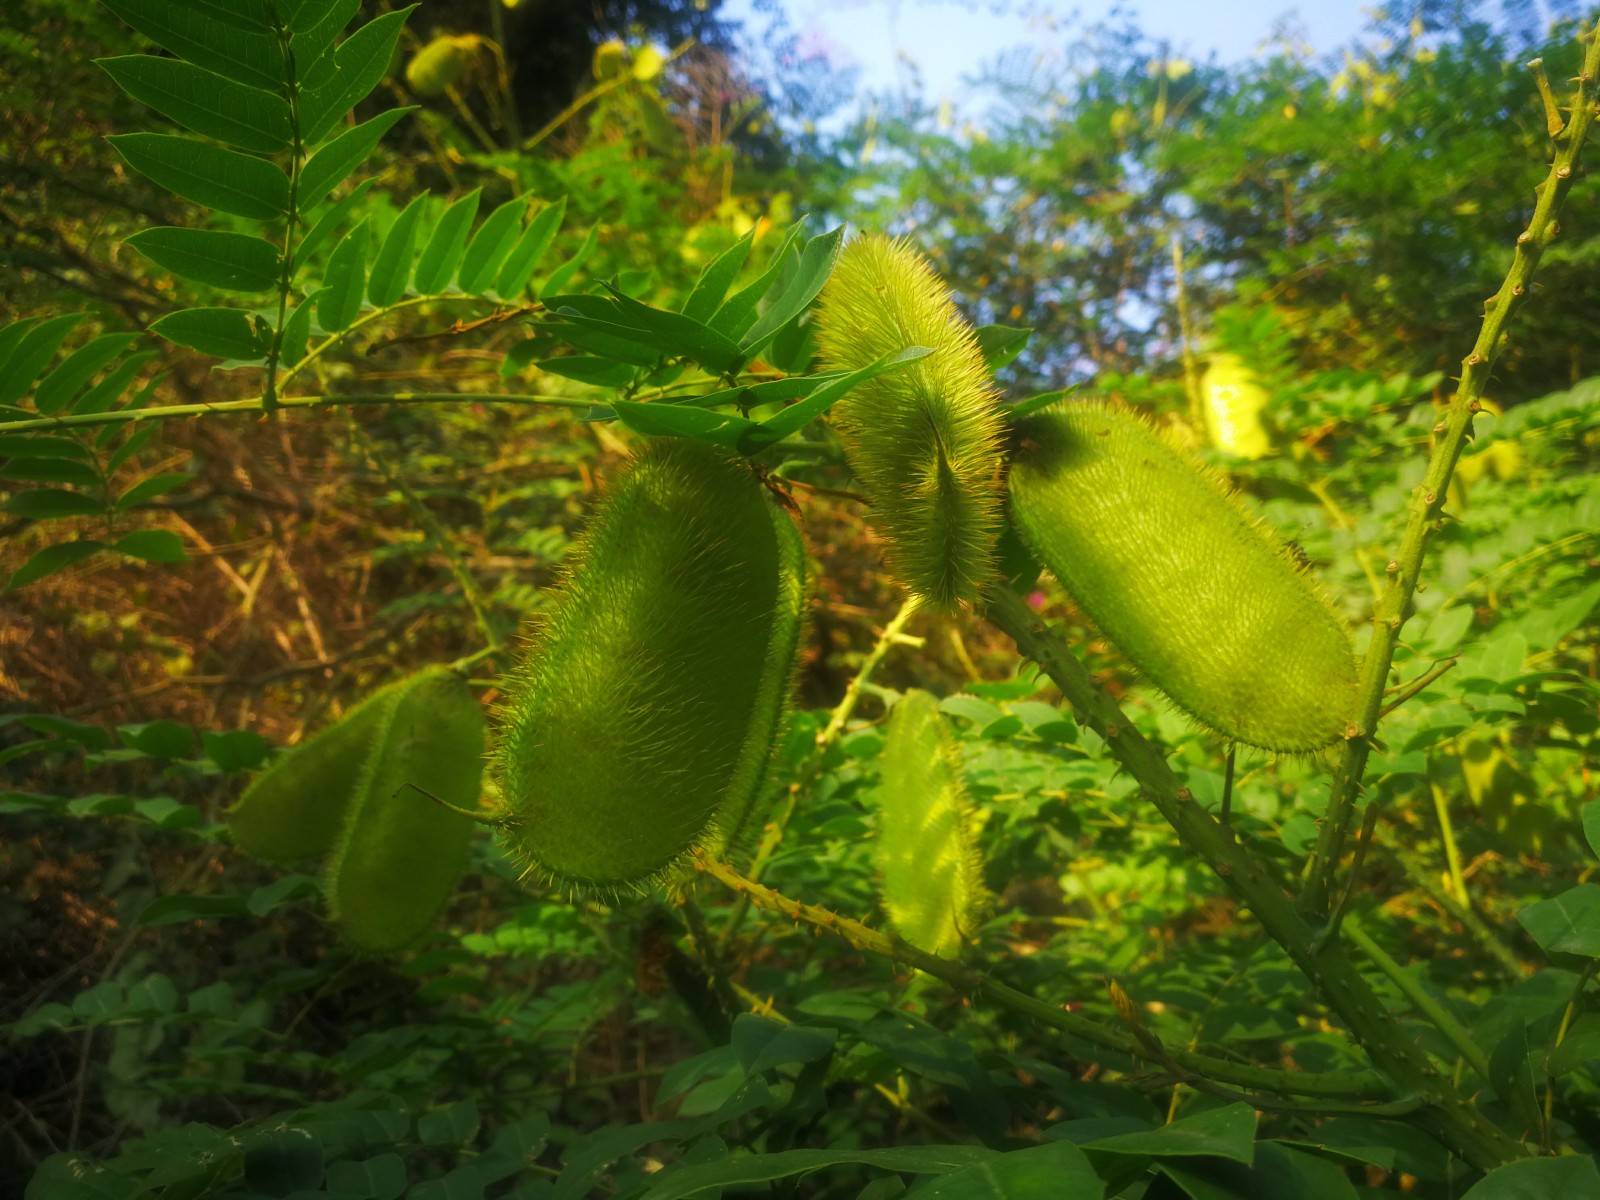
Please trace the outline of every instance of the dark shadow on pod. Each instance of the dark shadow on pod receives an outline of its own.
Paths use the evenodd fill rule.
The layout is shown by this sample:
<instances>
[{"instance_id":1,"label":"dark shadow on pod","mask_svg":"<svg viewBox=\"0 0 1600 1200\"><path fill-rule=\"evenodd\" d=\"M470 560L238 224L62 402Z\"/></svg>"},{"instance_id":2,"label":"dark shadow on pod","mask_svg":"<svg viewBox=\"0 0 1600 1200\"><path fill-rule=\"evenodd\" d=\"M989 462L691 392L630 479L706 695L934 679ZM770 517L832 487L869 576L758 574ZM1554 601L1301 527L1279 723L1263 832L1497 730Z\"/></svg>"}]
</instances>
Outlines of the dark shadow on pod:
<instances>
[{"instance_id":1,"label":"dark shadow on pod","mask_svg":"<svg viewBox=\"0 0 1600 1200\"><path fill-rule=\"evenodd\" d=\"M604 889L648 885L697 847L718 848L736 833L759 792L786 707L805 616L805 551L799 531L746 464L706 444L684 440L655 442L608 489L576 549L549 616L508 685L493 766L501 791L503 840L530 873L572 885Z\"/></svg>"},{"instance_id":2,"label":"dark shadow on pod","mask_svg":"<svg viewBox=\"0 0 1600 1200\"><path fill-rule=\"evenodd\" d=\"M1227 738L1264 749L1289 752L1317 750L1347 736L1356 708L1356 664L1345 624L1273 531L1247 512L1218 477L1173 447L1133 411L1087 401L1048 410L1019 423L1009 480L1013 521L1024 541L1107 637L1182 710Z\"/></svg>"}]
</instances>

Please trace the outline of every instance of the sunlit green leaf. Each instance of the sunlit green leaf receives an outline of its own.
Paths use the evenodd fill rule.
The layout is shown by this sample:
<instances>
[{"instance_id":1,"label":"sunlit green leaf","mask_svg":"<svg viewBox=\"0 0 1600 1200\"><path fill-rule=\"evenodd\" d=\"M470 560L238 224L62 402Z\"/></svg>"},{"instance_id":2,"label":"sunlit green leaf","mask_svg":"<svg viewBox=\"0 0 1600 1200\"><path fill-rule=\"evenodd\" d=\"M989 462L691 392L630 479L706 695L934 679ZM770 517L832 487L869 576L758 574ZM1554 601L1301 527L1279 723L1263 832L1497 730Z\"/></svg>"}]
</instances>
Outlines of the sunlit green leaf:
<instances>
[{"instance_id":1,"label":"sunlit green leaf","mask_svg":"<svg viewBox=\"0 0 1600 1200\"><path fill-rule=\"evenodd\" d=\"M243 149L271 153L288 148L294 132L287 102L281 97L180 60L144 55L131 55L95 60L127 94L195 132Z\"/></svg>"},{"instance_id":2,"label":"sunlit green leaf","mask_svg":"<svg viewBox=\"0 0 1600 1200\"><path fill-rule=\"evenodd\" d=\"M126 243L157 264L187 279L225 290L252 292L268 290L277 285L281 267L278 249L261 238L235 233L174 227L154 227L129 236Z\"/></svg>"},{"instance_id":3,"label":"sunlit green leaf","mask_svg":"<svg viewBox=\"0 0 1600 1200\"><path fill-rule=\"evenodd\" d=\"M389 110L342 133L319 149L305 165L300 176L298 202L305 208L320 201L340 182L363 163L392 126L415 109L411 106Z\"/></svg>"},{"instance_id":4,"label":"sunlit green leaf","mask_svg":"<svg viewBox=\"0 0 1600 1200\"><path fill-rule=\"evenodd\" d=\"M309 144L317 143L361 100L367 96L382 78L393 58L395 47L405 22L415 4L380 16L356 30L334 50L335 72L325 85L302 95L301 114L304 140Z\"/></svg>"},{"instance_id":5,"label":"sunlit green leaf","mask_svg":"<svg viewBox=\"0 0 1600 1200\"><path fill-rule=\"evenodd\" d=\"M161 318L150 325L152 331L173 342L215 357L244 360L265 355L269 345L244 312L236 309L213 307L182 309Z\"/></svg>"},{"instance_id":6,"label":"sunlit green leaf","mask_svg":"<svg viewBox=\"0 0 1600 1200\"><path fill-rule=\"evenodd\" d=\"M395 304L404 296L409 280L418 225L427 200L427 193L423 192L414 197L389 228L369 274L368 297L373 306L384 307Z\"/></svg>"},{"instance_id":7,"label":"sunlit green leaf","mask_svg":"<svg viewBox=\"0 0 1600 1200\"><path fill-rule=\"evenodd\" d=\"M289 179L273 162L184 135L149 133L114 135L107 139L131 168L181 197L210 208L251 219L266 220L282 216L288 209Z\"/></svg>"},{"instance_id":8,"label":"sunlit green leaf","mask_svg":"<svg viewBox=\"0 0 1600 1200\"><path fill-rule=\"evenodd\" d=\"M324 277L324 285L317 302L317 320L326 331L337 331L347 328L359 314L366 285L365 270L369 239L367 221L362 221L345 236L331 254Z\"/></svg>"},{"instance_id":9,"label":"sunlit green leaf","mask_svg":"<svg viewBox=\"0 0 1600 1200\"><path fill-rule=\"evenodd\" d=\"M237 18L222 19L196 4L177 3L172 0L102 0L108 9L128 24L174 54L197 65L275 93L285 86L285 63L277 40L265 29Z\"/></svg>"},{"instance_id":10,"label":"sunlit green leaf","mask_svg":"<svg viewBox=\"0 0 1600 1200\"><path fill-rule=\"evenodd\" d=\"M522 231L521 222L527 207L526 195L502 203L484 220L472 237L464 254L458 274L460 288L470 295L483 294L491 285Z\"/></svg>"},{"instance_id":11,"label":"sunlit green leaf","mask_svg":"<svg viewBox=\"0 0 1600 1200\"><path fill-rule=\"evenodd\" d=\"M465 252L467 240L481 197L481 187L458 199L445 209L417 261L412 285L419 294L439 293L450 283Z\"/></svg>"},{"instance_id":12,"label":"sunlit green leaf","mask_svg":"<svg viewBox=\"0 0 1600 1200\"><path fill-rule=\"evenodd\" d=\"M726 295L727 290L747 262L754 240L753 228L708 264L698 277L682 309L683 314L701 322L709 321Z\"/></svg>"},{"instance_id":13,"label":"sunlit green leaf","mask_svg":"<svg viewBox=\"0 0 1600 1200\"><path fill-rule=\"evenodd\" d=\"M544 206L532 219L505 260L495 284L496 293L508 299L518 299L526 288L558 230L564 217L567 197L562 196L557 202Z\"/></svg>"}]
</instances>

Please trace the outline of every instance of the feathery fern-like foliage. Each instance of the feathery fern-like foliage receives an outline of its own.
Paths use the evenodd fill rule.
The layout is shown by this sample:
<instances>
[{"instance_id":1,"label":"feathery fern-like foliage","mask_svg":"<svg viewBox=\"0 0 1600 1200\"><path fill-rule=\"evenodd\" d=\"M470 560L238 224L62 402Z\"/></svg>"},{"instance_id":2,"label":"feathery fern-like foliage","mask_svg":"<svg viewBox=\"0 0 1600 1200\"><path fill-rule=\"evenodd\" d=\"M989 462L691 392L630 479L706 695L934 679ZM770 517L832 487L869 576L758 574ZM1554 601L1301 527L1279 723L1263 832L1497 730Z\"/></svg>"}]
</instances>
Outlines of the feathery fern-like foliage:
<instances>
[{"instance_id":1,"label":"feathery fern-like foliage","mask_svg":"<svg viewBox=\"0 0 1600 1200\"><path fill-rule=\"evenodd\" d=\"M909 345L929 346L933 353L910 367L860 384L834 410L850 463L873 504L871 519L888 541L888 559L897 576L915 594L942 608L977 600L995 571L995 548L1001 526L1001 421L997 396L977 340L928 262L906 243L875 235L860 237L845 248L823 293L818 317L820 353L828 370L857 370Z\"/></svg>"}]
</instances>

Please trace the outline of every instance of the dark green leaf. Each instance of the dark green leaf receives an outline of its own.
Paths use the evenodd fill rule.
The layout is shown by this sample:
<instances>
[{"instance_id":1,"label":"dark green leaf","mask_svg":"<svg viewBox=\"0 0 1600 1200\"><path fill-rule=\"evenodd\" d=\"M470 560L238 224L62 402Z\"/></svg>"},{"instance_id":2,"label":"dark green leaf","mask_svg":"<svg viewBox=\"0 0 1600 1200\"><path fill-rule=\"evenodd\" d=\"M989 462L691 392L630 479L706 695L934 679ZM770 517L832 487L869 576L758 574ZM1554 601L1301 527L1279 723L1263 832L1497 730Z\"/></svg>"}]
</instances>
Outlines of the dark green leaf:
<instances>
[{"instance_id":1,"label":"dark green leaf","mask_svg":"<svg viewBox=\"0 0 1600 1200\"><path fill-rule=\"evenodd\" d=\"M281 97L180 60L144 55L133 55L95 60L125 92L190 130L243 149L272 154L287 148L292 140L293 130L288 103Z\"/></svg>"},{"instance_id":2,"label":"dark green leaf","mask_svg":"<svg viewBox=\"0 0 1600 1200\"><path fill-rule=\"evenodd\" d=\"M329 1164L326 1182L328 1191L335 1196L363 1197L367 1200L396 1200L405 1192L408 1178L404 1162L397 1154L390 1152L360 1161L343 1161Z\"/></svg>"},{"instance_id":3,"label":"dark green leaf","mask_svg":"<svg viewBox=\"0 0 1600 1200\"><path fill-rule=\"evenodd\" d=\"M418 1139L425 1145L438 1146L462 1146L468 1144L476 1135L480 1122L479 1112L475 1102L470 1099L449 1105L438 1111L425 1114L418 1119L417 1128Z\"/></svg>"},{"instance_id":4,"label":"dark green leaf","mask_svg":"<svg viewBox=\"0 0 1600 1200\"><path fill-rule=\"evenodd\" d=\"M125 746L147 756L168 759L186 758L194 751L195 735L190 727L171 720L158 720L144 723L132 723L118 726L118 733Z\"/></svg>"},{"instance_id":5,"label":"dark green leaf","mask_svg":"<svg viewBox=\"0 0 1600 1200\"><path fill-rule=\"evenodd\" d=\"M197 65L268 91L280 92L285 84L285 64L277 40L268 32L235 19L221 20L193 4L176 3L172 0L103 0L107 8L135 29L174 54Z\"/></svg>"},{"instance_id":6,"label":"dark green leaf","mask_svg":"<svg viewBox=\"0 0 1600 1200\"><path fill-rule=\"evenodd\" d=\"M291 1128L258 1134L246 1144L243 1158L244 1180L248 1187L273 1197L286 1197L295 1192L318 1188L322 1182L324 1170L322 1147L307 1131Z\"/></svg>"},{"instance_id":7,"label":"dark green leaf","mask_svg":"<svg viewBox=\"0 0 1600 1200\"><path fill-rule=\"evenodd\" d=\"M159 926L213 918L249 915L245 897L238 895L175 895L156 898L142 909L136 919L137 923L144 926Z\"/></svg>"},{"instance_id":8,"label":"dark green leaf","mask_svg":"<svg viewBox=\"0 0 1600 1200\"><path fill-rule=\"evenodd\" d=\"M92 377L112 361L141 335L134 333L100 335L72 353L40 382L35 390L35 405L41 413L56 413L67 407Z\"/></svg>"},{"instance_id":9,"label":"dark green leaf","mask_svg":"<svg viewBox=\"0 0 1600 1200\"><path fill-rule=\"evenodd\" d=\"M10 364L17 350L30 330L38 323L39 318L24 318L10 323L0 328L0 379L4 379L8 373Z\"/></svg>"},{"instance_id":10,"label":"dark green leaf","mask_svg":"<svg viewBox=\"0 0 1600 1200\"><path fill-rule=\"evenodd\" d=\"M753 228L708 264L698 277L682 309L684 315L702 322L710 321L723 300L729 287L747 262L754 239Z\"/></svg>"},{"instance_id":11,"label":"dark green leaf","mask_svg":"<svg viewBox=\"0 0 1600 1200\"><path fill-rule=\"evenodd\" d=\"M71 405L73 413L94 413L106 411L114 407L142 368L149 362L160 356L154 351L146 351L129 356L104 378L85 392Z\"/></svg>"},{"instance_id":12,"label":"dark green leaf","mask_svg":"<svg viewBox=\"0 0 1600 1200\"><path fill-rule=\"evenodd\" d=\"M908 347L897 354L888 356L866 367L834 379L819 387L803 400L787 408L763 423L755 437L757 448L763 448L797 432L822 415L854 387L880 375L902 368L931 354L933 350L923 347Z\"/></svg>"},{"instance_id":13,"label":"dark green leaf","mask_svg":"<svg viewBox=\"0 0 1600 1200\"><path fill-rule=\"evenodd\" d=\"M68 437L34 433L0 434L0 456L11 457L46 457L51 458L70 457L84 459L91 457L90 452L79 443Z\"/></svg>"},{"instance_id":14,"label":"dark green leaf","mask_svg":"<svg viewBox=\"0 0 1600 1200\"><path fill-rule=\"evenodd\" d=\"M731 338L742 338L755 319L758 304L776 284L791 261L792 248L803 232L804 220L797 222L786 231L778 249L766 267L756 279L735 293L721 304L708 324Z\"/></svg>"},{"instance_id":15,"label":"dark green leaf","mask_svg":"<svg viewBox=\"0 0 1600 1200\"><path fill-rule=\"evenodd\" d=\"M62 343L83 319L83 313L69 313L26 326L8 358L0 367L0 403L13 404L22 398L54 357Z\"/></svg>"},{"instance_id":16,"label":"dark green leaf","mask_svg":"<svg viewBox=\"0 0 1600 1200\"><path fill-rule=\"evenodd\" d=\"M335 248L329 259L322 289L318 296L316 316L321 326L331 332L346 329L359 314L366 285L366 264L368 248L368 222L364 220L352 229Z\"/></svg>"},{"instance_id":17,"label":"dark green leaf","mask_svg":"<svg viewBox=\"0 0 1600 1200\"><path fill-rule=\"evenodd\" d=\"M478 295L488 290L519 237L522 219L527 207L527 196L523 195L502 203L485 219L471 239L464 254L458 275L460 288L469 295Z\"/></svg>"},{"instance_id":18,"label":"dark green leaf","mask_svg":"<svg viewBox=\"0 0 1600 1200\"><path fill-rule=\"evenodd\" d=\"M840 226L808 241L801 255L796 272L742 340L740 345L746 356L754 356L790 321L800 314L817 296L829 276L844 228Z\"/></svg>"},{"instance_id":19,"label":"dark green leaf","mask_svg":"<svg viewBox=\"0 0 1600 1200\"><path fill-rule=\"evenodd\" d=\"M309 262L313 253L343 222L373 186L374 180L369 178L360 183L322 213L295 249L296 271Z\"/></svg>"},{"instance_id":20,"label":"dark green leaf","mask_svg":"<svg viewBox=\"0 0 1600 1200\"><path fill-rule=\"evenodd\" d=\"M1591 1155L1569 1155L1560 1157L1523 1159L1495 1169L1465 1193L1463 1200L1575 1200L1579 1197L1600 1195L1600 1169Z\"/></svg>"},{"instance_id":21,"label":"dark green leaf","mask_svg":"<svg viewBox=\"0 0 1600 1200\"><path fill-rule=\"evenodd\" d=\"M1010 364L1026 346L1031 338L1033 330L995 324L978 327L976 334L980 350L990 370L997 371Z\"/></svg>"},{"instance_id":22,"label":"dark green leaf","mask_svg":"<svg viewBox=\"0 0 1600 1200\"><path fill-rule=\"evenodd\" d=\"M236 730L221 732L202 732L201 739L204 754L223 770L232 772L257 769L264 763L272 748L271 743L259 734L249 730Z\"/></svg>"},{"instance_id":23,"label":"dark green leaf","mask_svg":"<svg viewBox=\"0 0 1600 1200\"><path fill-rule=\"evenodd\" d=\"M344 132L317 151L305 165L300 176L299 204L309 207L320 201L339 183L364 162L391 127L415 109L415 105L388 110Z\"/></svg>"},{"instance_id":24,"label":"dark green leaf","mask_svg":"<svg viewBox=\"0 0 1600 1200\"><path fill-rule=\"evenodd\" d=\"M1596 856L1600 856L1600 801L1591 801L1583 806L1581 810L1581 818L1586 840L1591 850Z\"/></svg>"},{"instance_id":25,"label":"dark green leaf","mask_svg":"<svg viewBox=\"0 0 1600 1200\"><path fill-rule=\"evenodd\" d=\"M759 436L760 425L738 416L690 406L632 402L617 400L611 404L619 420L633 430L648 436L688 437L741 452Z\"/></svg>"},{"instance_id":26,"label":"dark green leaf","mask_svg":"<svg viewBox=\"0 0 1600 1200\"><path fill-rule=\"evenodd\" d=\"M182 277L220 289L247 292L265 291L277 285L281 264L277 249L261 238L235 233L174 227L154 227L130 236L126 242L152 261Z\"/></svg>"},{"instance_id":27,"label":"dark green leaf","mask_svg":"<svg viewBox=\"0 0 1600 1200\"><path fill-rule=\"evenodd\" d=\"M1188 1117L1150 1131L1125 1133L1087 1143L1085 1149L1093 1152L1157 1158L1196 1156L1222 1157L1248 1165L1253 1159L1257 1116L1248 1104L1235 1103Z\"/></svg>"},{"instance_id":28,"label":"dark green leaf","mask_svg":"<svg viewBox=\"0 0 1600 1200\"><path fill-rule=\"evenodd\" d=\"M97 487L101 481L94 469L84 462L73 459L38 457L23 457L14 459L0 466L0 477L20 481L38 483L55 483L81 487Z\"/></svg>"},{"instance_id":29,"label":"dark green leaf","mask_svg":"<svg viewBox=\"0 0 1600 1200\"><path fill-rule=\"evenodd\" d=\"M103 548L101 543L91 540L81 540L49 546L37 552L12 574L7 585L8 589L20 588L88 558Z\"/></svg>"},{"instance_id":30,"label":"dark green leaf","mask_svg":"<svg viewBox=\"0 0 1600 1200\"><path fill-rule=\"evenodd\" d=\"M288 209L289 179L273 162L184 135L151 133L115 135L107 139L132 169L183 198L213 209L256 220L268 220L284 215Z\"/></svg>"},{"instance_id":31,"label":"dark green leaf","mask_svg":"<svg viewBox=\"0 0 1600 1200\"><path fill-rule=\"evenodd\" d=\"M110 548L119 553L145 561L159 563L179 563L187 559L182 537L170 531L157 529L148 529L128 533L117 540Z\"/></svg>"},{"instance_id":32,"label":"dark green leaf","mask_svg":"<svg viewBox=\"0 0 1600 1200\"><path fill-rule=\"evenodd\" d=\"M614 289L608 289L612 293L615 315L607 332L629 337L656 347L663 355L688 357L715 374L725 374L736 369L745 358L740 346L716 330L681 314L651 307L634 300ZM585 317L570 318L600 328L605 327Z\"/></svg>"},{"instance_id":33,"label":"dark green leaf","mask_svg":"<svg viewBox=\"0 0 1600 1200\"><path fill-rule=\"evenodd\" d=\"M726 1187L785 1179L841 1164L862 1164L893 1172L945 1175L999 1156L981 1147L961 1145L869 1149L800 1149L767 1154L742 1155L728 1160L678 1169L646 1192L641 1200L679 1200Z\"/></svg>"},{"instance_id":34,"label":"dark green leaf","mask_svg":"<svg viewBox=\"0 0 1600 1200\"><path fill-rule=\"evenodd\" d=\"M1518 921L1539 946L1548 953L1578 954L1587 957L1600 957L1600 884L1584 884L1567 891L1556 897L1538 902L1518 912Z\"/></svg>"},{"instance_id":35,"label":"dark green leaf","mask_svg":"<svg viewBox=\"0 0 1600 1200\"><path fill-rule=\"evenodd\" d=\"M269 347L245 312L236 309L213 307L180 310L159 319L150 326L150 330L173 342L212 356L227 359L247 360L265 355Z\"/></svg>"},{"instance_id":36,"label":"dark green leaf","mask_svg":"<svg viewBox=\"0 0 1600 1200\"><path fill-rule=\"evenodd\" d=\"M417 229L427 198L425 191L414 197L389 228L371 269L368 286L368 298L375 307L387 307L399 301L405 294L411 271Z\"/></svg>"},{"instance_id":37,"label":"dark green leaf","mask_svg":"<svg viewBox=\"0 0 1600 1200\"><path fill-rule=\"evenodd\" d=\"M556 268L538 290L541 298L561 293L587 260L597 244L597 229L591 226L577 252Z\"/></svg>"},{"instance_id":38,"label":"dark green leaf","mask_svg":"<svg viewBox=\"0 0 1600 1200\"><path fill-rule=\"evenodd\" d=\"M320 291L302 299L286 319L279 344L280 360L281 364L292 367L300 362L306 354L311 325L311 318L321 295Z\"/></svg>"},{"instance_id":39,"label":"dark green leaf","mask_svg":"<svg viewBox=\"0 0 1600 1200\"><path fill-rule=\"evenodd\" d=\"M995 1156L991 1159L921 1183L908 1192L906 1200L1101 1200L1105 1189L1084 1153L1070 1141L1059 1141Z\"/></svg>"},{"instance_id":40,"label":"dark green leaf","mask_svg":"<svg viewBox=\"0 0 1600 1200\"><path fill-rule=\"evenodd\" d=\"M495 284L495 292L508 299L519 299L560 227L566 208L566 197L562 196L557 202L544 206L532 219L505 260Z\"/></svg>"},{"instance_id":41,"label":"dark green leaf","mask_svg":"<svg viewBox=\"0 0 1600 1200\"><path fill-rule=\"evenodd\" d=\"M73 516L95 515L103 511L103 506L94 498L72 491L46 488L16 493L5 502L5 510L15 515L35 519L48 519Z\"/></svg>"},{"instance_id":42,"label":"dark green leaf","mask_svg":"<svg viewBox=\"0 0 1600 1200\"><path fill-rule=\"evenodd\" d=\"M345 115L377 85L388 68L404 23L415 5L381 15L355 31L334 50L335 71L331 79L320 87L302 95L301 114L306 144L314 144L327 134Z\"/></svg>"},{"instance_id":43,"label":"dark green leaf","mask_svg":"<svg viewBox=\"0 0 1600 1200\"><path fill-rule=\"evenodd\" d=\"M125 510L146 502L191 480L192 476L183 472L163 472L149 477L135 484L120 495L116 501L116 508Z\"/></svg>"},{"instance_id":44,"label":"dark green leaf","mask_svg":"<svg viewBox=\"0 0 1600 1200\"><path fill-rule=\"evenodd\" d=\"M476 189L452 203L441 216L416 264L413 287L418 294L428 295L442 292L450 283L465 252L468 233L474 220L481 197L481 189Z\"/></svg>"},{"instance_id":45,"label":"dark green leaf","mask_svg":"<svg viewBox=\"0 0 1600 1200\"><path fill-rule=\"evenodd\" d=\"M542 371L596 386L612 388L623 388L632 382L636 372L635 368L623 362L587 356L568 356L537 361L535 365Z\"/></svg>"},{"instance_id":46,"label":"dark green leaf","mask_svg":"<svg viewBox=\"0 0 1600 1200\"><path fill-rule=\"evenodd\" d=\"M1253 1165L1234 1162L1163 1161L1158 1169L1179 1185L1191 1200L1264 1200L1277 1197L1292 1197L1296 1200L1357 1200L1357 1192L1340 1168L1324 1159L1270 1142L1259 1143Z\"/></svg>"}]
</instances>

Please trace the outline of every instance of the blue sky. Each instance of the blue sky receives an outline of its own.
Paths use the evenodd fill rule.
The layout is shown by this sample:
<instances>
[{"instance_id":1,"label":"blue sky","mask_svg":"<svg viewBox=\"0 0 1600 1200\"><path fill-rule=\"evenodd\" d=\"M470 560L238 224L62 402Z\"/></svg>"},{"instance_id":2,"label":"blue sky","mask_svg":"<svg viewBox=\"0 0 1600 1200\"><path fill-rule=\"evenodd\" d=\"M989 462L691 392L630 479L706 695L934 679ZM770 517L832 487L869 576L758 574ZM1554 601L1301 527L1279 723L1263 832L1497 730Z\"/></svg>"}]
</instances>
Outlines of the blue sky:
<instances>
[{"instance_id":1,"label":"blue sky","mask_svg":"<svg viewBox=\"0 0 1600 1200\"><path fill-rule=\"evenodd\" d=\"M1071 37L1073 11L1086 23L1108 16L1114 0L1081 0L1059 3L977 0L780 0L794 29L837 64L860 66L863 91L897 91L909 77L899 62L902 55L916 63L931 100L963 99L963 78L1004 52L1027 46L1047 54ZM1214 53L1228 63L1251 57L1284 17L1311 48L1320 54L1348 43L1363 26L1366 3L1353 0L1132 0L1119 6L1136 14L1145 30L1170 39L1174 54L1203 59ZM759 27L763 21L750 0L726 0L723 13Z\"/></svg>"}]
</instances>

